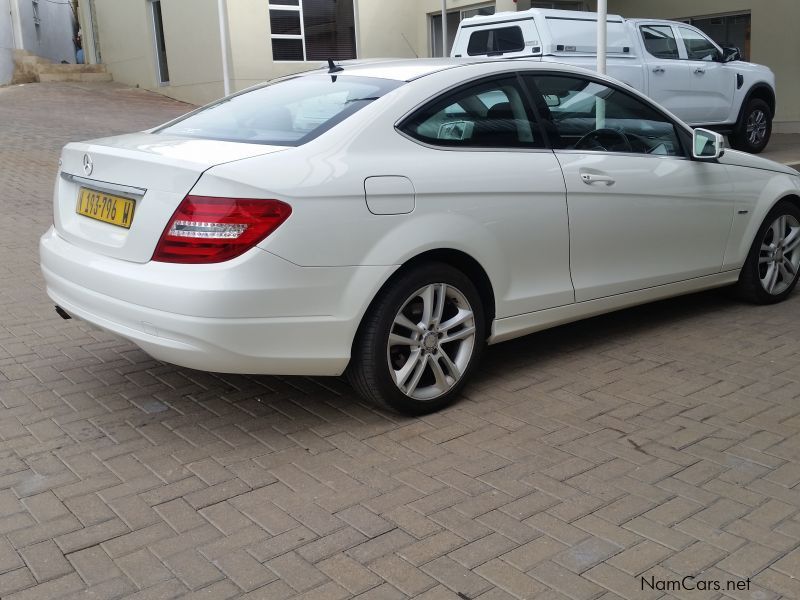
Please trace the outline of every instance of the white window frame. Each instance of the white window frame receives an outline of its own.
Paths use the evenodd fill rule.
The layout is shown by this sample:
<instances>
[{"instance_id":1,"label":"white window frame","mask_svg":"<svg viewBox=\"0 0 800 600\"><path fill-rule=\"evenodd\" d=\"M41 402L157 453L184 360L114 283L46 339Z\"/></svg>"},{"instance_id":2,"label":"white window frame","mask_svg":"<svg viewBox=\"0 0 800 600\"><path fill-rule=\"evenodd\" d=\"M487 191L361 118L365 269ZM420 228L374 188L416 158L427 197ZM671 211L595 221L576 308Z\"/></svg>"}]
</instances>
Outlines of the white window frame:
<instances>
[{"instance_id":1,"label":"white window frame","mask_svg":"<svg viewBox=\"0 0 800 600\"><path fill-rule=\"evenodd\" d=\"M465 18L463 13L485 8L496 7L496 2L483 2L476 4L447 10L447 14L459 13L459 23ZM429 54L431 57L436 46L436 41L441 34L441 32L437 35L434 29L433 22L433 17L442 15L440 11L429 13L428 18L429 48ZM446 51L444 48L442 52Z\"/></svg>"},{"instance_id":2,"label":"white window frame","mask_svg":"<svg viewBox=\"0 0 800 600\"><path fill-rule=\"evenodd\" d=\"M303 6L304 0L298 0L298 5L296 6L281 4L274 4L268 1L268 17L269 11L276 10L290 11L299 13L300 25L300 34L275 34L270 30L270 40L275 39L279 39L300 40L302 45L303 58L299 60L276 60L273 54L273 62L286 63L292 63L307 62L307 55L305 35ZM353 5L355 32L355 58L359 57L359 30L358 7L358 0L354 0ZM270 27L271 29L271 17L270 19Z\"/></svg>"},{"instance_id":3,"label":"white window frame","mask_svg":"<svg viewBox=\"0 0 800 600\"><path fill-rule=\"evenodd\" d=\"M162 9L161 0L148 0L148 9L152 35L155 64L155 68L156 80L158 87L166 87L170 86L170 78L164 80L159 56L160 52L159 45L159 37L156 22L156 16L154 4L159 1L159 8ZM165 61L167 65L168 77L172 77L169 73L169 65L168 58L165 54ZM164 36L163 25L163 12L162 14L162 26L161 35Z\"/></svg>"}]
</instances>

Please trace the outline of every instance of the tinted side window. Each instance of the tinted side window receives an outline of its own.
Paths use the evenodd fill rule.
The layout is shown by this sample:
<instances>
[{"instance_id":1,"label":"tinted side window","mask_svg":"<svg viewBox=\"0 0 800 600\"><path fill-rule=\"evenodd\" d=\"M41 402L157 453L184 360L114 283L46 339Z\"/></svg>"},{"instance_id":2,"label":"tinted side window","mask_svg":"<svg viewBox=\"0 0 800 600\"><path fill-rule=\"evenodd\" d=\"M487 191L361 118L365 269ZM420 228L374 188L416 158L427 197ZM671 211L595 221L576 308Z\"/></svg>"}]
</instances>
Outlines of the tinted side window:
<instances>
[{"instance_id":1,"label":"tinted side window","mask_svg":"<svg viewBox=\"0 0 800 600\"><path fill-rule=\"evenodd\" d=\"M662 26L648 25L641 27L641 32L645 47L648 53L657 58L666 59L679 59L678 46L671 26Z\"/></svg>"},{"instance_id":2,"label":"tinted side window","mask_svg":"<svg viewBox=\"0 0 800 600\"><path fill-rule=\"evenodd\" d=\"M687 52L688 60L711 61L718 59L719 52L715 45L708 39L692 29L681 27L680 30Z\"/></svg>"},{"instance_id":3,"label":"tinted side window","mask_svg":"<svg viewBox=\"0 0 800 600\"><path fill-rule=\"evenodd\" d=\"M511 26L501 28L480 30L471 34L468 44L467 53L469 56L499 54L509 52L515 52L524 50L525 44L521 28L517 26Z\"/></svg>"},{"instance_id":4,"label":"tinted side window","mask_svg":"<svg viewBox=\"0 0 800 600\"><path fill-rule=\"evenodd\" d=\"M526 75L526 81L531 81L542 123L552 146L558 149L634 153L661 156L680 156L684 155L674 124L654 108L632 95L591 80L575 77L555 75Z\"/></svg>"},{"instance_id":5,"label":"tinted side window","mask_svg":"<svg viewBox=\"0 0 800 600\"><path fill-rule=\"evenodd\" d=\"M401 124L400 130L413 138L432 145L468 148L543 148L544 144L515 75L468 85L447 94L433 101L419 110Z\"/></svg>"}]
</instances>

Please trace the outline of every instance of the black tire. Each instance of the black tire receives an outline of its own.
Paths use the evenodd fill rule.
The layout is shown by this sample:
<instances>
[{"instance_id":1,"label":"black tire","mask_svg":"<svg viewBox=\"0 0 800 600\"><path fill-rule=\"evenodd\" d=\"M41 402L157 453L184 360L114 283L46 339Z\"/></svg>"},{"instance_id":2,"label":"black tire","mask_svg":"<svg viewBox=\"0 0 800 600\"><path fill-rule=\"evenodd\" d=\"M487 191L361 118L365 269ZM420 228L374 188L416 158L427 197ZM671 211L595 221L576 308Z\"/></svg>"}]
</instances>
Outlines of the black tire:
<instances>
[{"instance_id":1,"label":"black tire","mask_svg":"<svg viewBox=\"0 0 800 600\"><path fill-rule=\"evenodd\" d=\"M792 281L786 288L779 293L769 293L761 283L762 272L769 267L758 262L764 253L761 248L768 231L779 217L784 216L793 217L797 223L800 223L800 209L793 203L786 201L780 201L769 213L759 228L739 277L737 288L739 296L746 301L756 304L773 304L783 301L791 294L797 283L800 270L795 273Z\"/></svg>"},{"instance_id":2,"label":"black tire","mask_svg":"<svg viewBox=\"0 0 800 600\"><path fill-rule=\"evenodd\" d=\"M763 151L766 147L771 137L773 116L769 105L763 99L750 99L742 112L740 120L737 124L730 138L731 143L734 149L741 150L753 154L757 154ZM766 128L763 137L756 136L755 141L748 130L748 126L758 120L760 116L764 116Z\"/></svg>"},{"instance_id":3,"label":"black tire","mask_svg":"<svg viewBox=\"0 0 800 600\"><path fill-rule=\"evenodd\" d=\"M430 263L413 267L388 283L374 301L364 318L354 343L347 375L352 386L362 397L374 403L407 415L419 415L436 411L448 405L454 401L480 361L486 339L486 328L484 308L476 287L464 273L444 263ZM397 315L415 293L432 284L445 284L463 296L472 312L475 331L470 357L460 377L448 391L434 398L420 400L407 395L395 383L390 366L389 335L395 325ZM445 348L436 346L436 352L444 352ZM425 375L433 375L431 370ZM422 370L430 368L423 365Z\"/></svg>"}]
</instances>

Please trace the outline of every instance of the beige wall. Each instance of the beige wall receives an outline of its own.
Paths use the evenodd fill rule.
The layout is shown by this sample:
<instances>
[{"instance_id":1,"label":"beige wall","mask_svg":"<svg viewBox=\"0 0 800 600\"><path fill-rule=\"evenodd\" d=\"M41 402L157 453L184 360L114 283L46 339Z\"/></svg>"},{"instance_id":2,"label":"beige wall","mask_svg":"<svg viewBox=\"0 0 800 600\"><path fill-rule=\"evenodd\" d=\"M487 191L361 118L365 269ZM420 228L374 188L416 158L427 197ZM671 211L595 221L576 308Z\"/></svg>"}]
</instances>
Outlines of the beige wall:
<instances>
[{"instance_id":1,"label":"beige wall","mask_svg":"<svg viewBox=\"0 0 800 600\"><path fill-rule=\"evenodd\" d=\"M117 81L154 90L156 84L155 58L152 41L153 37L148 3L128 0L94 0L96 9L96 17L103 61L108 67Z\"/></svg>"},{"instance_id":2,"label":"beige wall","mask_svg":"<svg viewBox=\"0 0 800 600\"><path fill-rule=\"evenodd\" d=\"M776 131L800 131L800 38L795 30L800 22L800 0L692 0L609 0L609 11L627 17L678 18L700 16L751 10L751 60L770 67L776 73L778 98Z\"/></svg>"},{"instance_id":3,"label":"beige wall","mask_svg":"<svg viewBox=\"0 0 800 600\"><path fill-rule=\"evenodd\" d=\"M195 104L204 104L222 96L223 92L217 0L161 0L170 78L170 85L158 85L151 9L147 0L94 0L102 58L117 81L155 91ZM428 15L441 10L441 0L355 0L357 13L357 41L359 58L430 56ZM233 90L239 90L275 77L316 68L320 62L272 62L268 0L228 0L229 44L229 64ZM448 8L453 9L487 4L480 0L448 0ZM514 0L496 0L498 10L515 10Z\"/></svg>"}]
</instances>

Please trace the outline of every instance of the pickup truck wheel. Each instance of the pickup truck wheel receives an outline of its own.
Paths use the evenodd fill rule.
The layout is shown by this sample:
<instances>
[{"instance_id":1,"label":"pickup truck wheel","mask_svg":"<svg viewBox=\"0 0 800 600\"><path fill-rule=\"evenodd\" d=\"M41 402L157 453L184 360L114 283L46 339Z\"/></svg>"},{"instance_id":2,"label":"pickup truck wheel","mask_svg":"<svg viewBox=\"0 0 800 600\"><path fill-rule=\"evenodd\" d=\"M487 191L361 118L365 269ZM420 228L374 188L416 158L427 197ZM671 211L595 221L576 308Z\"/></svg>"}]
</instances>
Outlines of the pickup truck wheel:
<instances>
[{"instance_id":1,"label":"pickup truck wheel","mask_svg":"<svg viewBox=\"0 0 800 600\"><path fill-rule=\"evenodd\" d=\"M467 276L446 264L430 263L410 270L391 282L376 300L366 316L354 343L351 362L347 375L356 391L364 398L404 414L417 415L436 411L454 401L478 362L485 342L484 311L479 293Z\"/></svg>"},{"instance_id":2,"label":"pickup truck wheel","mask_svg":"<svg viewBox=\"0 0 800 600\"><path fill-rule=\"evenodd\" d=\"M747 104L740 120L737 124L731 139L732 144L735 149L755 154L762 152L769 141L772 130L772 115L769 105L762 99L752 99Z\"/></svg>"}]
</instances>

